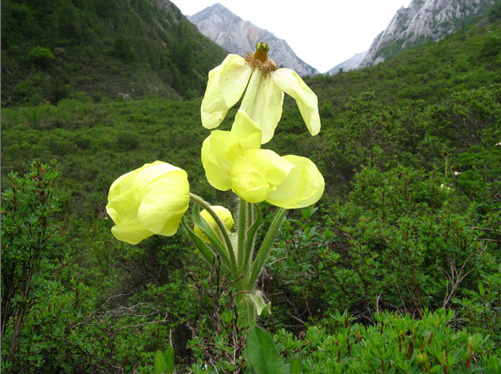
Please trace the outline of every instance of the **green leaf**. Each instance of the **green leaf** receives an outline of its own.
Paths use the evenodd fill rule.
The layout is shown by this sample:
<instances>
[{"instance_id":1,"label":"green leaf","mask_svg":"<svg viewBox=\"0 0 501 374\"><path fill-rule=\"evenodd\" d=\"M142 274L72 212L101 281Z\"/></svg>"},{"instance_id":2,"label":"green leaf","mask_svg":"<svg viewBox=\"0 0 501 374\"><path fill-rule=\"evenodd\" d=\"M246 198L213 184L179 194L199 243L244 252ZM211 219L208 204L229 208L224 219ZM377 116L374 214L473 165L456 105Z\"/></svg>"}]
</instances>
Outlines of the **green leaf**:
<instances>
[{"instance_id":1,"label":"green leaf","mask_svg":"<svg viewBox=\"0 0 501 374\"><path fill-rule=\"evenodd\" d=\"M264 299L262 297L262 292L260 291L256 291L254 295L250 294L248 296L251 300L255 306L258 314L260 317L263 313L263 315L267 315L271 313L271 303L265 303Z\"/></svg>"},{"instance_id":2,"label":"green leaf","mask_svg":"<svg viewBox=\"0 0 501 374\"><path fill-rule=\"evenodd\" d=\"M154 361L154 374L158 374L167 373L167 364L166 364L164 356L160 350L159 350L155 352Z\"/></svg>"},{"instance_id":3,"label":"green leaf","mask_svg":"<svg viewBox=\"0 0 501 374\"><path fill-rule=\"evenodd\" d=\"M292 360L290 364L290 369L289 374L301 374L301 364L298 358L295 355Z\"/></svg>"},{"instance_id":4,"label":"green leaf","mask_svg":"<svg viewBox=\"0 0 501 374\"><path fill-rule=\"evenodd\" d=\"M268 256L269 251L274 242L277 233L284 219L287 210L281 207L276 213L274 218L257 254L253 264L252 269L251 278L249 284L253 286Z\"/></svg>"},{"instance_id":5,"label":"green leaf","mask_svg":"<svg viewBox=\"0 0 501 374\"><path fill-rule=\"evenodd\" d=\"M183 226L186 230L193 241L195 245L207 261L211 265L215 256L208 247L194 232L186 223L183 216L183 220L182 222Z\"/></svg>"},{"instance_id":6,"label":"green leaf","mask_svg":"<svg viewBox=\"0 0 501 374\"><path fill-rule=\"evenodd\" d=\"M258 326L253 326L250 330L247 339L247 345L245 353L245 357L256 374L286 374L285 365L271 337L268 332Z\"/></svg>"},{"instance_id":7,"label":"green leaf","mask_svg":"<svg viewBox=\"0 0 501 374\"><path fill-rule=\"evenodd\" d=\"M160 350L156 351L154 358L154 374L170 374L174 372L174 351L173 347L170 347L162 353Z\"/></svg>"},{"instance_id":8,"label":"green leaf","mask_svg":"<svg viewBox=\"0 0 501 374\"><path fill-rule=\"evenodd\" d=\"M485 295L485 290L482 282L479 282L478 287L480 295L483 296Z\"/></svg>"},{"instance_id":9,"label":"green leaf","mask_svg":"<svg viewBox=\"0 0 501 374\"><path fill-rule=\"evenodd\" d=\"M166 364L166 373L168 373L169 374L174 372L175 365L174 354L174 349L173 347L169 347L164 353L164 357Z\"/></svg>"}]
</instances>

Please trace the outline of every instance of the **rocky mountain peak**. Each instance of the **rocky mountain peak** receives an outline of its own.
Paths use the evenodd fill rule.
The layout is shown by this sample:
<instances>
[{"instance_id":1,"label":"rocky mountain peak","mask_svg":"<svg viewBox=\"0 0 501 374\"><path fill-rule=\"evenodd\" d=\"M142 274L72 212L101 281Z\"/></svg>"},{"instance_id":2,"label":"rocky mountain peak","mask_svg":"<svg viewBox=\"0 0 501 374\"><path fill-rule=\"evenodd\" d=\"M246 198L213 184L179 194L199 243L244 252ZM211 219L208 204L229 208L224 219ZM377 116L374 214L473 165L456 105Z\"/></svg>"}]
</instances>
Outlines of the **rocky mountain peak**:
<instances>
[{"instance_id":1,"label":"rocky mountain peak","mask_svg":"<svg viewBox=\"0 0 501 374\"><path fill-rule=\"evenodd\" d=\"M385 30L375 38L366 56L360 65L362 67L373 65L386 60L405 48L431 40L438 41L450 34L460 29L468 18L480 14L500 0L412 0L408 8L403 7L398 10Z\"/></svg>"},{"instance_id":2,"label":"rocky mountain peak","mask_svg":"<svg viewBox=\"0 0 501 374\"><path fill-rule=\"evenodd\" d=\"M301 76L318 74L318 71L300 59L294 52L285 40L280 39L270 32L260 28L248 21L244 20L217 2L213 5L187 18L197 26L200 32L213 41L218 44L229 52L243 56L247 53L253 53L257 42L264 41L270 45L270 51L269 56L278 66L290 68L296 71Z\"/></svg>"}]
</instances>

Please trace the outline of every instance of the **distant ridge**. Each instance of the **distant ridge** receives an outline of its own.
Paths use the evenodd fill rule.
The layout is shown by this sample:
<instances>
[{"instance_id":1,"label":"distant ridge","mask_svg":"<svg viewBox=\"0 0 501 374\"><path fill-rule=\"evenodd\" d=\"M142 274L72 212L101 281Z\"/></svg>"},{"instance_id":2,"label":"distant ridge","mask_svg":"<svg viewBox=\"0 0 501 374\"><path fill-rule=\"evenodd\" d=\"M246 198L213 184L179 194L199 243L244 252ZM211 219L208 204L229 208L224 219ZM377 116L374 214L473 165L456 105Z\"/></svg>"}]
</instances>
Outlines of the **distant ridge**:
<instances>
[{"instance_id":1,"label":"distant ridge","mask_svg":"<svg viewBox=\"0 0 501 374\"><path fill-rule=\"evenodd\" d=\"M365 57L368 51L363 51L365 52L358 53L353 56L349 59L337 65L333 68L328 71L326 75L334 75L338 73L339 73L340 69L342 69L342 71L346 71L353 70L358 68Z\"/></svg>"},{"instance_id":2,"label":"distant ridge","mask_svg":"<svg viewBox=\"0 0 501 374\"><path fill-rule=\"evenodd\" d=\"M242 19L220 4L217 3L187 18L196 25L201 33L231 53L237 54L243 56L247 53L252 53L255 49L256 42L262 41L267 42L270 46L270 58L273 59L278 66L290 68L296 71L300 76L311 75L317 75L318 71L300 59L286 42L268 31L260 28L248 21Z\"/></svg>"}]
</instances>

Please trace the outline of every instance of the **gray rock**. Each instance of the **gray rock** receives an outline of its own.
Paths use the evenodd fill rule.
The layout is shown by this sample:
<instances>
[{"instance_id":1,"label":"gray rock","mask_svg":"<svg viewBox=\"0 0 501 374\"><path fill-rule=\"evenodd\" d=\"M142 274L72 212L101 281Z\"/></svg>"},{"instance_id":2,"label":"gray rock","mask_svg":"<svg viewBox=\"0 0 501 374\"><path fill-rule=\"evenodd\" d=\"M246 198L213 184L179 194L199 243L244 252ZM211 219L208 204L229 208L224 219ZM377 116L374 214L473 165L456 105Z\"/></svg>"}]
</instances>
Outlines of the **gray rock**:
<instances>
[{"instance_id":1,"label":"gray rock","mask_svg":"<svg viewBox=\"0 0 501 374\"><path fill-rule=\"evenodd\" d=\"M357 69L360 65L360 64L364 59L368 52L369 51L363 51L365 52L358 53L353 56L349 59L337 65L326 73L328 75L334 75L338 73L339 73L340 69L342 69L342 71L347 71Z\"/></svg>"},{"instance_id":2,"label":"gray rock","mask_svg":"<svg viewBox=\"0 0 501 374\"><path fill-rule=\"evenodd\" d=\"M377 64L386 60L405 48L430 40L438 41L459 30L468 18L482 13L500 0L412 0L408 8L402 7L396 13L387 28L375 38L365 58L359 66L364 67Z\"/></svg>"},{"instance_id":3,"label":"gray rock","mask_svg":"<svg viewBox=\"0 0 501 374\"><path fill-rule=\"evenodd\" d=\"M318 71L300 59L294 52L285 40L280 39L270 32L260 28L248 21L242 19L220 4L215 4L187 18L196 25L201 33L231 53L244 56L248 53L254 53L256 43L262 41L268 43L270 47L269 57L280 67L286 67L294 70L301 76L318 74Z\"/></svg>"}]
</instances>

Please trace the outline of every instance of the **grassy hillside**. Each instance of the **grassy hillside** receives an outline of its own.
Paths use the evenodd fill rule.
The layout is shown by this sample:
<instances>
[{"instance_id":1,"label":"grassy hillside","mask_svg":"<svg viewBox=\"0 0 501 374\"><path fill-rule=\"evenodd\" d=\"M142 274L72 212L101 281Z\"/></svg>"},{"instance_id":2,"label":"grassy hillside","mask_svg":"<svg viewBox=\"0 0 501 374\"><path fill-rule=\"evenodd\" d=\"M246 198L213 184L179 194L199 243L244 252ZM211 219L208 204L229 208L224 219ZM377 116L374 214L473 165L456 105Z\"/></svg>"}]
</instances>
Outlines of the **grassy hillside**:
<instances>
[{"instance_id":1,"label":"grassy hillside","mask_svg":"<svg viewBox=\"0 0 501 374\"><path fill-rule=\"evenodd\" d=\"M85 92L97 100L105 97L115 99L120 97L141 98L152 96L171 98L198 96L203 92L207 72L224 58L225 51L195 30L193 26L169 0L150 1L144 0L81 1L59 0L36 2L17 0L7 0L2 3L2 105L36 104L47 101L53 104L64 98L74 97L79 92Z\"/></svg>"}]
</instances>

